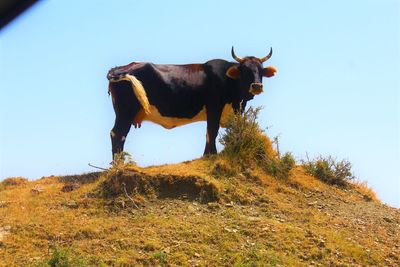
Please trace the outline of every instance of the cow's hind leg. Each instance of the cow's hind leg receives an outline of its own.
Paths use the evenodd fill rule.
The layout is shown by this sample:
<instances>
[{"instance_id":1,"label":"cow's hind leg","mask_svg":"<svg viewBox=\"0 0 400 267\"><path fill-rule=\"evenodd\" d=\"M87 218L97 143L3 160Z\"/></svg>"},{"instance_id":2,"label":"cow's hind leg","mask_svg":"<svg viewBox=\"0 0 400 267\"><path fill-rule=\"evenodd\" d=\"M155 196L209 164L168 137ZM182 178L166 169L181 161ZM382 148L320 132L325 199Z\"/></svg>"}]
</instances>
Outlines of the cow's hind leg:
<instances>
[{"instance_id":1,"label":"cow's hind leg","mask_svg":"<svg viewBox=\"0 0 400 267\"><path fill-rule=\"evenodd\" d=\"M113 104L116 116L115 123L110 133L112 145L112 151L113 159L115 159L115 155L122 152L124 148L125 141L135 117L139 113L140 105L133 92L130 84L126 81L122 81L117 83L112 83L110 89L112 96L113 100ZM135 127L137 126L135 121Z\"/></svg>"},{"instance_id":2,"label":"cow's hind leg","mask_svg":"<svg viewBox=\"0 0 400 267\"><path fill-rule=\"evenodd\" d=\"M114 161L116 154L120 153L123 151L126 138L129 131L130 130L132 121L127 118L122 118L117 116L115 120L115 124L110 133L112 145L112 149L113 159Z\"/></svg>"}]
</instances>

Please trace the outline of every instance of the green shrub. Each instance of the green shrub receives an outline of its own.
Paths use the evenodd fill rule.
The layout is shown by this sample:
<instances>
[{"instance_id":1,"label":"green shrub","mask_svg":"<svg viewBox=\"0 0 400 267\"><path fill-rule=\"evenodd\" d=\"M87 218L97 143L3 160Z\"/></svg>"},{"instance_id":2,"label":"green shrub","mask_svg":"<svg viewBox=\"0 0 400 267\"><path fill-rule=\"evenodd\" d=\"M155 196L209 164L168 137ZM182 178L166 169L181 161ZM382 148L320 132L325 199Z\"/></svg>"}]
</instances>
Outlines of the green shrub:
<instances>
[{"instance_id":1,"label":"green shrub","mask_svg":"<svg viewBox=\"0 0 400 267\"><path fill-rule=\"evenodd\" d=\"M239 114L231 114L227 120L225 133L220 137L219 141L224 147L222 154L232 159L236 159L242 161L262 161L266 155L265 142L262 133L263 133L256 121L261 108L254 109L250 107L242 116Z\"/></svg>"},{"instance_id":2,"label":"green shrub","mask_svg":"<svg viewBox=\"0 0 400 267\"><path fill-rule=\"evenodd\" d=\"M306 173L311 175L328 184L342 186L347 186L348 182L355 179L351 171L352 165L348 160L344 160L338 161L334 158L330 156L326 157L320 156L313 160L302 161L302 165L306 172Z\"/></svg>"},{"instance_id":3,"label":"green shrub","mask_svg":"<svg viewBox=\"0 0 400 267\"><path fill-rule=\"evenodd\" d=\"M281 159L278 154L273 148L272 143L270 140L260 128L257 122L258 115L261 109L260 107L254 109L250 107L243 115L239 114L231 114L227 121L225 133L220 137L219 141L225 147L220 154L230 160L232 164L239 165L243 168L251 167L254 164L262 168L269 174L279 178L286 178L291 170L295 165L295 161L291 153L286 153Z\"/></svg>"},{"instance_id":4,"label":"green shrub","mask_svg":"<svg viewBox=\"0 0 400 267\"><path fill-rule=\"evenodd\" d=\"M292 169L295 167L296 163L294 156L289 152L285 153L280 159L279 166L280 164L280 176L283 178L287 178L291 169Z\"/></svg>"}]
</instances>

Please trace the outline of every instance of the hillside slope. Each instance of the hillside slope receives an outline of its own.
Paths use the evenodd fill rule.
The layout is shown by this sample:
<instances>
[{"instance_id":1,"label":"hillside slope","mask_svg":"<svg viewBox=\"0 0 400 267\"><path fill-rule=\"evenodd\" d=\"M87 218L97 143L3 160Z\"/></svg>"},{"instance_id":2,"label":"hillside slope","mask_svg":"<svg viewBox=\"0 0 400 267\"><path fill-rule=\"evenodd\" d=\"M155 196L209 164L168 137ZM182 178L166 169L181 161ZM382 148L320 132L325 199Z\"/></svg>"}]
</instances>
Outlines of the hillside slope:
<instances>
[{"instance_id":1,"label":"hillside slope","mask_svg":"<svg viewBox=\"0 0 400 267\"><path fill-rule=\"evenodd\" d=\"M131 167L99 173L59 177L52 176L29 182L21 178L7 179L0 184L0 266L44 266L68 261L69 266L280 266L400 266L400 210L378 203L363 186L352 186L342 189L325 184L314 178L306 175L300 167L293 168L288 179L275 179L257 168L234 174L227 163L218 158L208 158L172 165L157 166L145 168Z\"/></svg>"}]
</instances>

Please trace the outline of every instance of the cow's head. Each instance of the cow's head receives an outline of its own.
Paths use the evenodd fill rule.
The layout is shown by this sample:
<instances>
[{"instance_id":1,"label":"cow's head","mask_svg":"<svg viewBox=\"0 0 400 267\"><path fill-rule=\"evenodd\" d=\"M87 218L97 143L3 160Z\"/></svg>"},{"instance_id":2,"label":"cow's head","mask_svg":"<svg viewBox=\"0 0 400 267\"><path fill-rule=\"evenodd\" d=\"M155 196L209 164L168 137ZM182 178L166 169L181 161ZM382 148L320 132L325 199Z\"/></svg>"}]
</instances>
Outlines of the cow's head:
<instances>
[{"instance_id":1,"label":"cow's head","mask_svg":"<svg viewBox=\"0 0 400 267\"><path fill-rule=\"evenodd\" d=\"M232 66L226 71L226 75L231 78L237 80L241 93L241 99L246 101L253 98L253 96L262 93L263 91L262 77L272 77L277 70L274 66L263 67L263 63L269 59L272 55L272 48L267 56L260 58L250 56L242 58L235 55L233 46L231 52L233 58L239 63Z\"/></svg>"}]
</instances>

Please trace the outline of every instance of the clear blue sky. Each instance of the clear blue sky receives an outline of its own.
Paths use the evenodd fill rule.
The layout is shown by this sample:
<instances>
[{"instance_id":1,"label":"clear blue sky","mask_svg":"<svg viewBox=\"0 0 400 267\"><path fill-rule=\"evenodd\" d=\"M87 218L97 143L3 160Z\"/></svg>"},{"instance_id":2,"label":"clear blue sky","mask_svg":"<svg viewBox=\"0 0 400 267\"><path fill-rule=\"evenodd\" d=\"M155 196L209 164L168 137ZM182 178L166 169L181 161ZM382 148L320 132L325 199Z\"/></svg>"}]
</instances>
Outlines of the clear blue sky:
<instances>
[{"instance_id":1,"label":"clear blue sky","mask_svg":"<svg viewBox=\"0 0 400 267\"><path fill-rule=\"evenodd\" d=\"M45 175L69 174L93 171L86 163L107 166L110 161L111 153L109 134L114 118L111 100L107 94L106 73L111 67L137 61L150 61L156 63L200 63L216 57L231 60L230 49L233 44L238 55L264 56L272 45L275 52L269 63L279 69L276 77L264 80L266 91L250 102L254 106L264 106L260 118L260 123L270 136L280 135L281 150L293 152L297 159L319 155L331 155L352 161L356 175L373 187L384 202L400 207L400 2L396 0L274 1L217 1L213 0L191 1L77 1L55 1L41 1L0 32L0 112L0 179L12 176L23 176L35 179ZM198 123L170 130L145 122L140 130L131 129L125 148L141 166L176 162L201 157L205 141L205 123Z\"/></svg>"}]
</instances>

